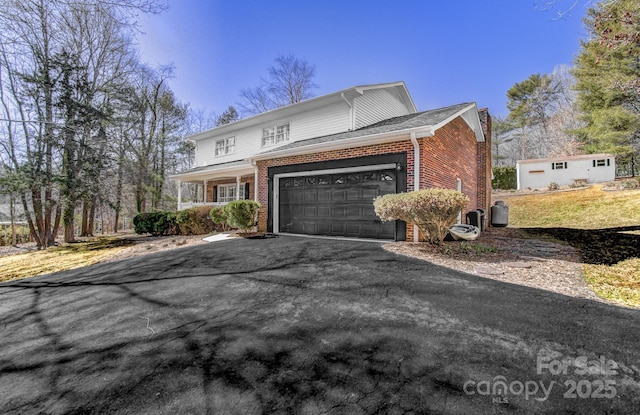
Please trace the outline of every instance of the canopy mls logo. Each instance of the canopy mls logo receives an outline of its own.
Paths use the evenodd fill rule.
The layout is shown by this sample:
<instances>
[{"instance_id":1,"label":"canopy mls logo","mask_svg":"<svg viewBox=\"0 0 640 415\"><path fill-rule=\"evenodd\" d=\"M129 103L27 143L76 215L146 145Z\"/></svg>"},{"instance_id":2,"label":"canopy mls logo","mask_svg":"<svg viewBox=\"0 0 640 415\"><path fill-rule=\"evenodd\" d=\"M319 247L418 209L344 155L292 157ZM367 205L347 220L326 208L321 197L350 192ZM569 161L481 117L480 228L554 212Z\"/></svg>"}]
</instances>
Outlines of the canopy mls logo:
<instances>
[{"instance_id":1,"label":"canopy mls logo","mask_svg":"<svg viewBox=\"0 0 640 415\"><path fill-rule=\"evenodd\" d=\"M556 386L562 387L564 399L611 399L617 396L616 384L614 380L607 378L618 374L619 365L614 361L601 356L597 359L590 359L584 356L555 359L549 356L538 355L536 361L536 375L542 375L547 373L553 376L599 376L605 379L569 379L563 382L536 380L514 380L509 383L505 376L496 376L489 380L477 381L469 380L463 384L463 391L468 395L490 396L493 403L500 404L507 404L511 398L523 396L525 400L533 399L539 402L543 402L547 400Z\"/></svg>"}]
</instances>

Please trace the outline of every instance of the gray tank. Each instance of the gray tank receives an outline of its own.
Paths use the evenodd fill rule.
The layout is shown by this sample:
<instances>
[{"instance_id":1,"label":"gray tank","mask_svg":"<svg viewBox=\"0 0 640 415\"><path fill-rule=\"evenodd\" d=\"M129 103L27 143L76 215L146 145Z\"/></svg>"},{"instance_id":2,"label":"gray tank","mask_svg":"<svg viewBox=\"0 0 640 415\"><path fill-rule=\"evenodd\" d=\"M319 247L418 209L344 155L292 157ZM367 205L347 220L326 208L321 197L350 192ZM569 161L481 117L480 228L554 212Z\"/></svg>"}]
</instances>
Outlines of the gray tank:
<instances>
[{"instance_id":1,"label":"gray tank","mask_svg":"<svg viewBox=\"0 0 640 415\"><path fill-rule=\"evenodd\" d=\"M491 208L491 225L497 227L505 227L508 225L509 217L509 206L504 203L504 201L498 200Z\"/></svg>"}]
</instances>

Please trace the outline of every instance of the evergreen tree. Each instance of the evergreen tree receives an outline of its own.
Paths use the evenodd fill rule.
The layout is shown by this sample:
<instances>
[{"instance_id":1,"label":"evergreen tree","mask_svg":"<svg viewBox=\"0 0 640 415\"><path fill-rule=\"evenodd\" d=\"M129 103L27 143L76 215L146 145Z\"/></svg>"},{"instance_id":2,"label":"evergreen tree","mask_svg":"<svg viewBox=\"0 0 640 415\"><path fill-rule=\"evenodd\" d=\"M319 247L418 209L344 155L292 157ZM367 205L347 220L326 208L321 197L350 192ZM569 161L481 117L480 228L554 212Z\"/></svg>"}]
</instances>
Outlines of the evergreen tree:
<instances>
[{"instance_id":1,"label":"evergreen tree","mask_svg":"<svg viewBox=\"0 0 640 415\"><path fill-rule=\"evenodd\" d=\"M585 150L590 153L601 152L610 152L616 154L620 160L637 157L640 147L639 143L640 131L640 3L636 0L602 1L588 11L584 22L591 38L581 44L581 51L576 59L574 73L577 80L576 86L579 108L583 114L586 126L578 131Z\"/></svg>"}]
</instances>

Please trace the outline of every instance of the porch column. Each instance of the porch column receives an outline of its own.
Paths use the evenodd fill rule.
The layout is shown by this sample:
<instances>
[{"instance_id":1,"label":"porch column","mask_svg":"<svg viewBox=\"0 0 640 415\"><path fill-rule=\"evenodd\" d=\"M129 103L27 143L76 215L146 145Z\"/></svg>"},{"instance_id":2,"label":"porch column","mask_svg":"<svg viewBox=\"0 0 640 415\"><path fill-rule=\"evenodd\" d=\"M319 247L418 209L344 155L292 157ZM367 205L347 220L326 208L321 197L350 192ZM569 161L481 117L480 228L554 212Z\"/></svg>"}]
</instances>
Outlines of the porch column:
<instances>
[{"instance_id":1,"label":"porch column","mask_svg":"<svg viewBox=\"0 0 640 415\"><path fill-rule=\"evenodd\" d=\"M236 176L236 200L240 200L240 194L241 180L241 176Z\"/></svg>"},{"instance_id":2,"label":"porch column","mask_svg":"<svg viewBox=\"0 0 640 415\"><path fill-rule=\"evenodd\" d=\"M207 196L208 184L208 180L204 180L204 192L203 201L206 205L207 201Z\"/></svg>"},{"instance_id":3,"label":"porch column","mask_svg":"<svg viewBox=\"0 0 640 415\"><path fill-rule=\"evenodd\" d=\"M178 180L178 210L180 210L180 206L182 202L182 184L181 180Z\"/></svg>"}]
</instances>

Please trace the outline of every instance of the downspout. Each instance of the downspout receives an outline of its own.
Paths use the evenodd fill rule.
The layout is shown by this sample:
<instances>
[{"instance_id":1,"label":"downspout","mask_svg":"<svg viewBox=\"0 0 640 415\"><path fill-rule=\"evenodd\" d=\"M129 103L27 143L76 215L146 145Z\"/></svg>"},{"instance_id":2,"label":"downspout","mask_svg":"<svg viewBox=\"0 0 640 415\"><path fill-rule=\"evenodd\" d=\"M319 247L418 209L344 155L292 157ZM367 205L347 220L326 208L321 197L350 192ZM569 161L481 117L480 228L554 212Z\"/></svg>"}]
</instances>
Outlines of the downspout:
<instances>
[{"instance_id":1,"label":"downspout","mask_svg":"<svg viewBox=\"0 0 640 415\"><path fill-rule=\"evenodd\" d=\"M420 188L420 150L415 131L410 133L410 138L414 148L414 191L418 191ZM413 232L414 242L419 242L419 232L418 225L414 224Z\"/></svg>"},{"instance_id":2,"label":"downspout","mask_svg":"<svg viewBox=\"0 0 640 415\"><path fill-rule=\"evenodd\" d=\"M251 159L250 162L251 164L254 168L254 201L258 202L258 170L257 165L255 159Z\"/></svg>"},{"instance_id":3,"label":"downspout","mask_svg":"<svg viewBox=\"0 0 640 415\"><path fill-rule=\"evenodd\" d=\"M353 106L345 96L343 91L343 93L341 93L342 100L343 99L347 104L350 108L350 130L354 130L355 126L354 117L354 113Z\"/></svg>"},{"instance_id":4,"label":"downspout","mask_svg":"<svg viewBox=\"0 0 640 415\"><path fill-rule=\"evenodd\" d=\"M459 178L456 179L457 183L457 190L458 192L462 192L462 180ZM460 224L462 223L462 209L458 214L458 216L457 223Z\"/></svg>"}]
</instances>

